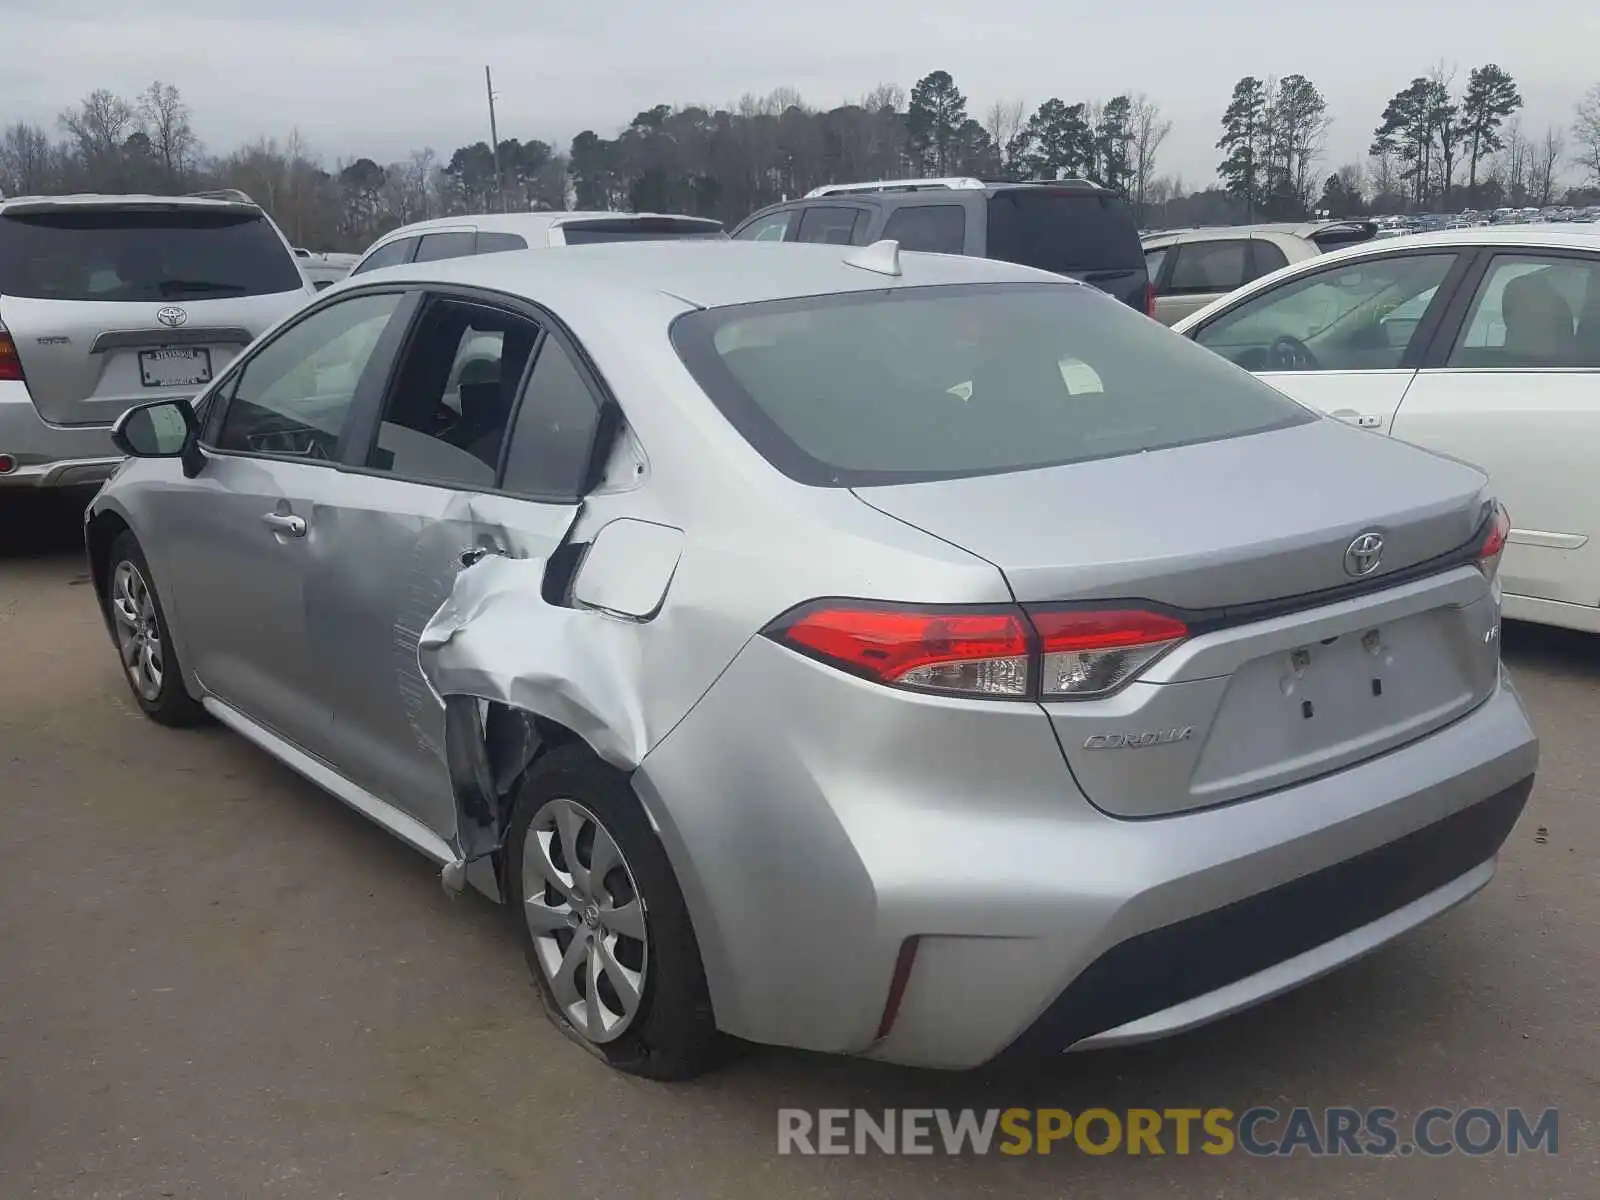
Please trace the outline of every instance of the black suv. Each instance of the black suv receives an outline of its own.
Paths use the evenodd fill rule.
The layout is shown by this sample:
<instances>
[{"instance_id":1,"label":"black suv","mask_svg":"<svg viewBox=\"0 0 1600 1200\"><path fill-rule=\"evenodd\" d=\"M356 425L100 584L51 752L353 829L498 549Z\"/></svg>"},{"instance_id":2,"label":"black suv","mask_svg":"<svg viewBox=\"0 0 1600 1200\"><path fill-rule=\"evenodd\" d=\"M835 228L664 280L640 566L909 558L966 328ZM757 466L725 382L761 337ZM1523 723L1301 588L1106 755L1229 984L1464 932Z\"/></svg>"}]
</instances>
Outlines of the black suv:
<instances>
[{"instance_id":1,"label":"black suv","mask_svg":"<svg viewBox=\"0 0 1600 1200\"><path fill-rule=\"evenodd\" d=\"M767 206L734 228L733 239L862 245L889 238L906 250L961 254L1013 262L1076 278L1108 292L1146 315L1153 314L1153 296L1136 225L1129 208L1116 193L1087 181L1075 179L1028 183L994 182L966 178L827 185L809 192L804 198Z\"/></svg>"}]
</instances>

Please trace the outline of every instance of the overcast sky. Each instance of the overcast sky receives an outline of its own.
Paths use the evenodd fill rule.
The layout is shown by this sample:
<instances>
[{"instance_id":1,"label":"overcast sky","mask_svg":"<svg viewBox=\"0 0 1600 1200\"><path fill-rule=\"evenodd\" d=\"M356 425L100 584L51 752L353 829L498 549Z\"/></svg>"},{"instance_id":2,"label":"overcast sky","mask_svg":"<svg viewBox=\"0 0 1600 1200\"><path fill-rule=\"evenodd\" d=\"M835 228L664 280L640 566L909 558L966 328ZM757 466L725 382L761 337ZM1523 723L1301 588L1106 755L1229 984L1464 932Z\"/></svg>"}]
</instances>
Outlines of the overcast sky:
<instances>
[{"instance_id":1,"label":"overcast sky","mask_svg":"<svg viewBox=\"0 0 1600 1200\"><path fill-rule=\"evenodd\" d=\"M1344 0L1322 5L1255 0L1008 0L813 0L793 5L705 0L613 0L604 4L469 0L423 5L394 0L159 0L153 4L75 0L48 9L37 0L0 0L7 51L0 75L0 122L28 119L55 129L57 114L96 86L131 95L156 78L177 84L194 109L196 131L211 151L296 127L325 158L396 159L423 145L441 152L488 136L482 66L494 67L501 136L565 142L585 127L609 136L641 110L660 102L714 105L787 85L818 107L856 99L880 81L908 87L928 70L948 69L977 117L996 99L1076 101L1144 90L1175 123L1157 167L1195 187L1213 178L1219 117L1240 76L1304 73L1323 91L1333 118L1324 167L1362 157L1388 97L1438 60L1468 68L1492 60L1513 73L1527 102L1523 123L1535 131L1569 120L1575 99L1600 76L1600 4L1592 0Z\"/></svg>"}]
</instances>

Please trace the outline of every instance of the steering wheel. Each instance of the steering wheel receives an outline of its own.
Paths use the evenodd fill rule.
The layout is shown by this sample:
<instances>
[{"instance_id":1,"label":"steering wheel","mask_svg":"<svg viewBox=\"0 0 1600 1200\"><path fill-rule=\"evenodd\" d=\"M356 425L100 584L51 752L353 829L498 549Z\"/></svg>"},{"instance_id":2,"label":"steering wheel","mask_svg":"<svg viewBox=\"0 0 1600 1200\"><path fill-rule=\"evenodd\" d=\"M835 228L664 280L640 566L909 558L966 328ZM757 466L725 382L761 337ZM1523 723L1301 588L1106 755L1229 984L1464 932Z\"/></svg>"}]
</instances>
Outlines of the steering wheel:
<instances>
[{"instance_id":1,"label":"steering wheel","mask_svg":"<svg viewBox=\"0 0 1600 1200\"><path fill-rule=\"evenodd\" d=\"M1290 370L1314 370L1319 368L1318 360L1302 340L1287 334L1278 337L1273 341L1268 351L1269 369Z\"/></svg>"}]
</instances>

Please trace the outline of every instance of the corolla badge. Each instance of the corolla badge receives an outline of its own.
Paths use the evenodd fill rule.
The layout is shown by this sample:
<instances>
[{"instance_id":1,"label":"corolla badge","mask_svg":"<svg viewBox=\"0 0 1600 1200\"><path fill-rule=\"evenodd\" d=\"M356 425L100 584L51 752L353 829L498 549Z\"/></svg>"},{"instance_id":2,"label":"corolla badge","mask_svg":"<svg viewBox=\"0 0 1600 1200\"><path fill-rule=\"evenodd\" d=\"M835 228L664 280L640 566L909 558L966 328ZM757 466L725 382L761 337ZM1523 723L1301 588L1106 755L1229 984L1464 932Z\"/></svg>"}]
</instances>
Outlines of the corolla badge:
<instances>
[{"instance_id":1,"label":"corolla badge","mask_svg":"<svg viewBox=\"0 0 1600 1200\"><path fill-rule=\"evenodd\" d=\"M187 321L188 315L185 309L177 306L167 306L158 310L155 317L161 324L170 328L177 328L183 326Z\"/></svg>"},{"instance_id":2,"label":"corolla badge","mask_svg":"<svg viewBox=\"0 0 1600 1200\"><path fill-rule=\"evenodd\" d=\"M1193 727L1180 727L1175 728L1122 733L1098 734L1090 736L1083 744L1084 750L1138 749L1189 741L1194 735Z\"/></svg>"},{"instance_id":3,"label":"corolla badge","mask_svg":"<svg viewBox=\"0 0 1600 1200\"><path fill-rule=\"evenodd\" d=\"M1354 577L1363 577L1371 574L1380 564L1384 547L1384 539L1382 533L1370 531L1360 535L1349 544L1344 556L1344 564L1346 573Z\"/></svg>"}]
</instances>

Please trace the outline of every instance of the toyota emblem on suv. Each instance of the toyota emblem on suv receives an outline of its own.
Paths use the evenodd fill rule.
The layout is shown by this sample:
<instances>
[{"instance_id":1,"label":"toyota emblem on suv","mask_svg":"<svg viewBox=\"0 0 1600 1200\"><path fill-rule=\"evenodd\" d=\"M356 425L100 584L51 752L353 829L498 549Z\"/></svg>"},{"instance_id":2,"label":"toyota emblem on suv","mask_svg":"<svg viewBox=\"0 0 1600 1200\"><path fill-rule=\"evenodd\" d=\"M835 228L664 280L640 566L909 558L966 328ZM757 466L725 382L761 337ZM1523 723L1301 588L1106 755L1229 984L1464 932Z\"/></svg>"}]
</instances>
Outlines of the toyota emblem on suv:
<instances>
[{"instance_id":1,"label":"toyota emblem on suv","mask_svg":"<svg viewBox=\"0 0 1600 1200\"><path fill-rule=\"evenodd\" d=\"M1363 577L1369 575L1378 567L1383 553L1384 539L1381 533L1371 531L1362 534L1352 541L1345 552L1344 561L1345 568L1348 574L1355 577Z\"/></svg>"},{"instance_id":2,"label":"toyota emblem on suv","mask_svg":"<svg viewBox=\"0 0 1600 1200\"><path fill-rule=\"evenodd\" d=\"M185 324L187 320L187 313L185 309L175 306L170 306L159 309L155 317L162 325L172 328L176 328Z\"/></svg>"}]
</instances>

